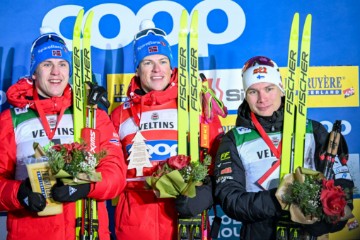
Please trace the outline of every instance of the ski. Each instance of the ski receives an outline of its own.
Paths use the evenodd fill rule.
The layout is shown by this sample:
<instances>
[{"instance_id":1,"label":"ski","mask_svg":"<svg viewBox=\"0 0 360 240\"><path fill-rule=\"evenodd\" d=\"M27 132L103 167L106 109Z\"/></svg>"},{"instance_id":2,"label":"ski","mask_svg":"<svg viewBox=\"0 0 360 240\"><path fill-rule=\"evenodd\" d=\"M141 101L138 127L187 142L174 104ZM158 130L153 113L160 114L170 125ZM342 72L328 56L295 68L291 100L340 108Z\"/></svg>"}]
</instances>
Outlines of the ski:
<instances>
[{"instance_id":1,"label":"ski","mask_svg":"<svg viewBox=\"0 0 360 240\"><path fill-rule=\"evenodd\" d=\"M84 85L82 77L82 68L81 45L81 36L82 22L84 11L82 8L77 15L74 27L73 34L72 48L73 74L72 78L73 82L73 110L74 132L74 142L81 142L81 130L85 127L84 116L84 90ZM80 237L85 235L84 230L84 218L82 217L83 209L83 201L79 200L81 201L76 201L76 240L83 239Z\"/></svg>"},{"instance_id":2,"label":"ski","mask_svg":"<svg viewBox=\"0 0 360 240\"><path fill-rule=\"evenodd\" d=\"M73 33L72 50L73 74L72 72L73 92L73 99L74 131L74 142L81 142L81 129L85 126L84 117L84 111L85 113L83 102L84 104L84 85L82 77L82 70L81 47L81 36L82 22L84 11L82 8L77 15L75 23Z\"/></svg>"},{"instance_id":3,"label":"ski","mask_svg":"<svg viewBox=\"0 0 360 240\"><path fill-rule=\"evenodd\" d=\"M303 30L301 42L301 48L299 57L300 61L297 79L298 83L298 89L297 102L298 100L296 115L295 135L294 158L294 164L293 171L298 167L302 167L304 160L304 148L306 129L307 105L307 101L306 103L308 93L307 89L308 75L310 60L310 54L311 32L312 17L309 13L306 18Z\"/></svg>"},{"instance_id":4,"label":"ski","mask_svg":"<svg viewBox=\"0 0 360 240\"><path fill-rule=\"evenodd\" d=\"M178 45L178 112L178 155L188 155L188 146L189 124L189 87L188 80L189 82L188 61L188 16L186 10L183 10L181 15ZM192 223L190 219L186 219L178 218L178 238L181 240L190 239L190 230Z\"/></svg>"},{"instance_id":5,"label":"ski","mask_svg":"<svg viewBox=\"0 0 360 240\"><path fill-rule=\"evenodd\" d=\"M89 89L92 85L93 79L92 75L91 52L91 26L94 13L91 11L87 16L85 22L84 28L82 31L82 24L84 16L84 11L82 8L78 14L75 22L73 34L73 83L74 89L73 93L74 111L74 141L77 142L85 141L86 143L98 143L98 140L92 141L90 140L90 136L99 139L99 134L96 130L96 110L97 106L89 103L88 94L89 96ZM84 199L76 201L76 239L98 239L98 230L97 210L96 201L92 199ZM89 151L97 149L96 146L89 146L88 147ZM88 83L90 87L86 87Z\"/></svg>"},{"instance_id":6,"label":"ski","mask_svg":"<svg viewBox=\"0 0 360 240\"><path fill-rule=\"evenodd\" d=\"M184 9L181 15L179 36L178 49L178 155L187 155L187 136L189 132L188 105L188 94L189 89L188 80L188 40L187 42L188 34L188 27L187 29L188 19L187 13Z\"/></svg>"},{"instance_id":7,"label":"ski","mask_svg":"<svg viewBox=\"0 0 360 240\"><path fill-rule=\"evenodd\" d=\"M190 30L188 28L188 15L185 9L182 11L180 22L179 40L178 49L178 154L190 156L192 162L198 162L200 158L199 140L200 134L200 127L201 105L200 94L202 85L200 84L198 65L198 10L193 12L191 17ZM201 214L192 218L179 219L178 229L179 239L207 239L207 230L208 222L207 209Z\"/></svg>"},{"instance_id":8,"label":"ski","mask_svg":"<svg viewBox=\"0 0 360 240\"><path fill-rule=\"evenodd\" d=\"M188 29L188 18L186 10L183 10L181 17L180 24L178 51L178 154L186 155L190 155L191 161L195 162L199 161L199 135L200 129L199 122L201 111L200 94L201 88L198 71L198 12L194 11L191 21L190 28L190 35ZM188 153L188 136L190 139L190 153Z\"/></svg>"},{"instance_id":9,"label":"ski","mask_svg":"<svg viewBox=\"0 0 360 240\"><path fill-rule=\"evenodd\" d=\"M300 67L298 67L298 60L299 56L298 52L299 38L299 13L295 13L292 23L290 35L288 55L287 76L285 86L285 96L284 119L282 147L282 157L280 168L280 179L282 179L286 174L291 173L299 166L303 166L304 156L304 145L306 126L307 106L306 108L307 88L306 89L307 84L310 56L311 28L312 18L311 14L308 14L305 21L301 42L300 59Z\"/></svg>"},{"instance_id":10,"label":"ski","mask_svg":"<svg viewBox=\"0 0 360 240\"><path fill-rule=\"evenodd\" d=\"M192 15L190 27L189 52L188 51L189 59L188 58L189 66L189 74L190 86L189 99L190 97L189 106L189 121L190 125L189 129L190 133L190 156L192 162L199 162L199 144L200 126L201 104L200 97L201 87L199 79L198 62L198 11L195 10Z\"/></svg>"},{"instance_id":11,"label":"ski","mask_svg":"<svg viewBox=\"0 0 360 240\"><path fill-rule=\"evenodd\" d=\"M84 91L84 103L86 110L85 112L84 110L85 126L88 127L95 128L93 120L94 118L94 108L88 104L88 97L89 91L88 93L89 88L87 87L89 86L84 83L93 82L92 77L91 51L91 27L93 16L93 12L91 11L88 15L86 19L83 31L82 46L82 76L84 87L85 87Z\"/></svg>"}]
</instances>

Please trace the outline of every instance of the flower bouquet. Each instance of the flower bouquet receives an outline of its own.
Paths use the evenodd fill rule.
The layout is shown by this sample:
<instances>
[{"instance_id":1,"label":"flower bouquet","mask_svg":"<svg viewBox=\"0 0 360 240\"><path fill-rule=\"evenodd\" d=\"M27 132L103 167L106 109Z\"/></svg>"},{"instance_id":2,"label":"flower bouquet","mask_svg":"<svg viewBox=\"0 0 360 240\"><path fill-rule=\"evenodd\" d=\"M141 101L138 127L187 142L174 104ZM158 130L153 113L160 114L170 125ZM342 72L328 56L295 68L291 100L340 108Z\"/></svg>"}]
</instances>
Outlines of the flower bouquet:
<instances>
[{"instance_id":1,"label":"flower bouquet","mask_svg":"<svg viewBox=\"0 0 360 240\"><path fill-rule=\"evenodd\" d=\"M200 186L208 173L208 167L211 162L211 158L209 155L201 162L191 162L190 157L183 155L178 155L169 158L165 161L159 164L157 169L154 174L146 179L147 184L155 191L156 195L160 198L176 198L179 194L184 195L190 197L196 197L196 191L195 186Z\"/></svg>"},{"instance_id":2,"label":"flower bouquet","mask_svg":"<svg viewBox=\"0 0 360 240\"><path fill-rule=\"evenodd\" d=\"M52 174L57 178L61 179L64 184L72 185L91 182L96 182L101 181L101 173L95 171L95 168L100 160L102 158L107 154L103 151L96 153L92 154L86 149L88 149L85 143L78 143L74 142L69 144L59 144L55 145L51 143L43 148L37 143L34 144L35 155L39 155L44 156L48 159L48 163Z\"/></svg>"},{"instance_id":3,"label":"flower bouquet","mask_svg":"<svg viewBox=\"0 0 360 240\"><path fill-rule=\"evenodd\" d=\"M327 180L322 173L308 169L300 167L296 169L294 174L289 174L285 175L276 193L276 196L282 208L282 209L290 211L291 220L303 224L312 224L318 221L324 220L329 223L335 223L341 220L346 220L352 217L351 209L347 206L346 197L346 192L339 186L334 186L334 179Z\"/></svg>"}]
</instances>

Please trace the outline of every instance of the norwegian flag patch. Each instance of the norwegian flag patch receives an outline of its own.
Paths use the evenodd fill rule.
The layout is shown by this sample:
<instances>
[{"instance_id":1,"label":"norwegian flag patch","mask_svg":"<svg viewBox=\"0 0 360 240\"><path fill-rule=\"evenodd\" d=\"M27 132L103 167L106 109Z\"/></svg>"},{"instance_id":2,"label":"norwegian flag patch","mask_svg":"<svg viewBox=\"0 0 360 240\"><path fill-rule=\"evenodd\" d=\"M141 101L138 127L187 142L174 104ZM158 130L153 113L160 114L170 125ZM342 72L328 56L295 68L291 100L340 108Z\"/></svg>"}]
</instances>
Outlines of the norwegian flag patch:
<instances>
[{"instance_id":1,"label":"norwegian flag patch","mask_svg":"<svg viewBox=\"0 0 360 240\"><path fill-rule=\"evenodd\" d=\"M151 53L155 52L159 52L158 47L159 46L152 46L148 48L148 52Z\"/></svg>"},{"instance_id":2,"label":"norwegian flag patch","mask_svg":"<svg viewBox=\"0 0 360 240\"><path fill-rule=\"evenodd\" d=\"M62 54L61 50L52 50L52 56L61 57L62 55Z\"/></svg>"}]
</instances>

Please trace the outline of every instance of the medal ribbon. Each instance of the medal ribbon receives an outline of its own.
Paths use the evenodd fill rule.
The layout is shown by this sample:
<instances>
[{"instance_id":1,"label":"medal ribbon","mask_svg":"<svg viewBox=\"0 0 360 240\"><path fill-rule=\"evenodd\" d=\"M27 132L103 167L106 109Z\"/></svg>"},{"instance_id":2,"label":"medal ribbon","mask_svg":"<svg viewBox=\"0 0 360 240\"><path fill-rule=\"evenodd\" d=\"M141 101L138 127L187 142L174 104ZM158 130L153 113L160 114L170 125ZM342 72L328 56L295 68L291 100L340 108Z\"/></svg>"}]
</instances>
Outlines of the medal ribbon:
<instances>
[{"instance_id":1,"label":"medal ribbon","mask_svg":"<svg viewBox=\"0 0 360 240\"><path fill-rule=\"evenodd\" d=\"M49 124L47 119L40 101L38 93L36 88L34 85L33 93L34 101L36 108L38 111L40 118L42 124L45 132L49 140L53 140L52 139L54 136L59 123L65 111L66 107L64 106L61 107L60 113L58 116L55 128L53 129L50 128Z\"/></svg>"},{"instance_id":2,"label":"medal ribbon","mask_svg":"<svg viewBox=\"0 0 360 240\"><path fill-rule=\"evenodd\" d=\"M251 119L254 124L255 128L256 128L260 135L269 147L270 149L277 158L278 159L280 160L282 147L282 142L281 140L279 144L277 149L259 122L256 117L254 113L251 110Z\"/></svg>"}]
</instances>

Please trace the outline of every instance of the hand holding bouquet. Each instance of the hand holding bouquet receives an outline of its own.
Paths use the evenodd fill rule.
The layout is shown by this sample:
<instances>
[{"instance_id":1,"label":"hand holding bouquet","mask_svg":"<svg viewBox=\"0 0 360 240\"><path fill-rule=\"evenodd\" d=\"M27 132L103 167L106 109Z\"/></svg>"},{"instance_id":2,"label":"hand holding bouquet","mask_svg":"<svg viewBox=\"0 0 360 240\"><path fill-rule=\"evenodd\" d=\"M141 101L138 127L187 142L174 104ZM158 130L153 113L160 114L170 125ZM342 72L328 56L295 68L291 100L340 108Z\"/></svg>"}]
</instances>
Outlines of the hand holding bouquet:
<instances>
[{"instance_id":1,"label":"hand holding bouquet","mask_svg":"<svg viewBox=\"0 0 360 240\"><path fill-rule=\"evenodd\" d=\"M38 144L34 142L34 147L35 151L48 158L48 162L52 173L56 178L60 178L65 184L78 184L92 182L96 182L101 181L101 173L95 171L95 168L99 162L106 154L105 152L95 153L93 154L88 151L86 144L82 143L78 143L74 142L69 144L61 144L55 145L51 144L43 148Z\"/></svg>"},{"instance_id":2,"label":"hand holding bouquet","mask_svg":"<svg viewBox=\"0 0 360 240\"><path fill-rule=\"evenodd\" d=\"M200 186L208 173L208 167L211 162L211 158L209 155L205 158L203 162L191 162L190 157L183 155L178 155L169 158L165 161L159 164L157 169L152 176L147 178L146 181L150 187L154 189L156 194L160 198L174 198L181 194L190 197L195 197L196 193L195 186Z\"/></svg>"},{"instance_id":3,"label":"hand holding bouquet","mask_svg":"<svg viewBox=\"0 0 360 240\"><path fill-rule=\"evenodd\" d=\"M284 210L290 210L291 220L303 224L312 224L318 221L324 220L329 223L335 223L341 220L345 220L350 218L353 216L350 209L347 205L346 198L346 192L339 186L334 186L334 179L327 180L322 173L300 167L296 169L294 174L285 175L276 193L276 196L280 204Z\"/></svg>"}]
</instances>

